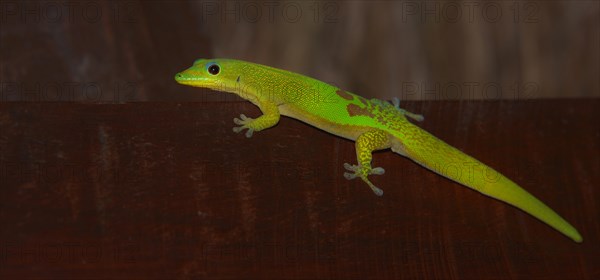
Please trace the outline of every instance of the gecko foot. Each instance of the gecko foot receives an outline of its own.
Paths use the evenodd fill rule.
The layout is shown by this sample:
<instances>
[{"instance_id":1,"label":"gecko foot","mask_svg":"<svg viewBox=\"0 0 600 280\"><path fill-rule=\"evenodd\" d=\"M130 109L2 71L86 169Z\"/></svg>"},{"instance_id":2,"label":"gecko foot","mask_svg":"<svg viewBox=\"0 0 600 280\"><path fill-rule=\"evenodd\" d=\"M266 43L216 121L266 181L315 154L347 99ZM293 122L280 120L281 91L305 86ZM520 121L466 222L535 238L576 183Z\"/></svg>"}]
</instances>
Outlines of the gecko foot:
<instances>
[{"instance_id":1,"label":"gecko foot","mask_svg":"<svg viewBox=\"0 0 600 280\"><path fill-rule=\"evenodd\" d=\"M400 108L400 100L398 97L394 97L393 99L392 97L392 103L395 108L403 114L415 120L420 122L424 120L424 116L419 114L415 114L407 111L404 109Z\"/></svg>"},{"instance_id":2,"label":"gecko foot","mask_svg":"<svg viewBox=\"0 0 600 280\"><path fill-rule=\"evenodd\" d=\"M364 182L368 184L368 185L377 196L383 196L383 191L374 185L368 180L367 175L380 175L384 174L385 170L380 167L373 168L369 170L365 170L365 168L359 165L352 165L348 163L344 163L344 168L350 172L344 172L344 176L347 180L351 180L357 178L357 177L361 178Z\"/></svg>"},{"instance_id":3,"label":"gecko foot","mask_svg":"<svg viewBox=\"0 0 600 280\"><path fill-rule=\"evenodd\" d=\"M244 135L248 138L252 137L254 130L250 125L254 120L254 119L248 117L243 114L240 114L240 119L236 118L233 120L235 124L240 125L239 127L233 127L233 132L238 133L242 131L244 129L248 129Z\"/></svg>"}]
</instances>

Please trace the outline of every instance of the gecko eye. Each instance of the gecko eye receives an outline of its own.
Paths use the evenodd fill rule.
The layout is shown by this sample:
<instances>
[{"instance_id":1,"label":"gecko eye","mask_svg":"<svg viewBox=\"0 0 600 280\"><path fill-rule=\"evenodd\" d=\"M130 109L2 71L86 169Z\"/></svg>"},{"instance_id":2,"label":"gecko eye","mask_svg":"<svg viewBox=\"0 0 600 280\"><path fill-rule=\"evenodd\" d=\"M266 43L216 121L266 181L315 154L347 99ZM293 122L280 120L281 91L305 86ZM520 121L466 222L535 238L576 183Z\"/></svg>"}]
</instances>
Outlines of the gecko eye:
<instances>
[{"instance_id":1,"label":"gecko eye","mask_svg":"<svg viewBox=\"0 0 600 280\"><path fill-rule=\"evenodd\" d=\"M208 67L208 72L213 75L217 75L220 71L220 67L216 64L213 64Z\"/></svg>"}]
</instances>

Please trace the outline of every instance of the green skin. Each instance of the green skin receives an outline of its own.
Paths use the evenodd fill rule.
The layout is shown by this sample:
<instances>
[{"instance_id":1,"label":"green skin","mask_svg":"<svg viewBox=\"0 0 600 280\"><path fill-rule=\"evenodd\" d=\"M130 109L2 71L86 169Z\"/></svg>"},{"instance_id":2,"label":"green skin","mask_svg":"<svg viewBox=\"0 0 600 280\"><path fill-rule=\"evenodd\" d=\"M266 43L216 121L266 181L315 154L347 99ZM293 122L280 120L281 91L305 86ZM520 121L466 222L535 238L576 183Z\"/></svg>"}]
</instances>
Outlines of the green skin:
<instances>
[{"instance_id":1,"label":"green skin","mask_svg":"<svg viewBox=\"0 0 600 280\"><path fill-rule=\"evenodd\" d=\"M246 137L251 137L253 133L275 126L282 115L294 118L333 134L355 141L358 165L343 164L348 171L343 175L348 179L359 178L367 184L377 196L384 192L369 181L368 175L379 175L384 173L384 169L380 167L372 168L371 163L373 151L391 148L395 152L411 159L434 172L486 195L508 203L528 213L549 225L578 243L582 242L582 238L578 231L549 207L500 173L451 146L408 121L407 117L417 121L423 120L422 116L400 109L397 102L393 104L375 99L369 100L320 81L299 74L262 65L230 59L199 59L194 62L193 66L175 76L176 82L186 85L233 93L251 102L259 107L263 114L255 119L249 118L242 114L233 120L238 126L233 128L234 133L246 129Z\"/></svg>"}]
</instances>

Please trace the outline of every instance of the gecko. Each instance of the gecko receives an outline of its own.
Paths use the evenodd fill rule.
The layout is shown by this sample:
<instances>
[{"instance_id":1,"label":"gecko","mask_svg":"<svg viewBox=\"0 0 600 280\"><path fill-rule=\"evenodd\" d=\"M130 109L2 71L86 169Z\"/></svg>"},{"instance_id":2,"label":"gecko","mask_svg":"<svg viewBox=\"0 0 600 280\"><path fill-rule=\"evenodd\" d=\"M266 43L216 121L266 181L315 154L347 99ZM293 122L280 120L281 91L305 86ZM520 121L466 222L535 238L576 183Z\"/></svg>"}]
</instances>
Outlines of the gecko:
<instances>
[{"instance_id":1,"label":"gecko","mask_svg":"<svg viewBox=\"0 0 600 280\"><path fill-rule=\"evenodd\" d=\"M578 243L583 241L582 237L575 228L548 206L505 176L486 165L446 143L413 123L423 121L424 117L400 108L398 98L390 102L377 99L369 99L301 74L254 63L231 59L196 59L191 67L175 75L175 79L179 84L235 94L259 107L263 115L254 119L243 114L232 120L237 125L232 130L237 133L245 131L245 136L249 138L255 133L275 126L283 115L293 118L335 135L354 141L357 160L357 164L344 163L345 172L344 177L349 180L359 178L378 196L383 195L383 191L371 182L368 175L382 175L386 171L381 167L372 167L372 153L379 150L390 149L394 152L405 157L438 174L481 193L514 206L535 217ZM489 176L492 172L496 176Z\"/></svg>"}]
</instances>

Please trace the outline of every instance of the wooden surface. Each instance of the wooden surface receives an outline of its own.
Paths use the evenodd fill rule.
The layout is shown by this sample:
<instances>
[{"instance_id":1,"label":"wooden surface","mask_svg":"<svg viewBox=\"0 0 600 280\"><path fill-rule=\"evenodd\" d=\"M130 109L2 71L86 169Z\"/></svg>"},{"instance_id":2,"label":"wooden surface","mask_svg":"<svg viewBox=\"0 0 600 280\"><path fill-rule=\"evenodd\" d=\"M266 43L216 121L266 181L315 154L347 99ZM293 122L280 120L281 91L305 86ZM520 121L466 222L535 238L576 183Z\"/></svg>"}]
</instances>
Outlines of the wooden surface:
<instances>
[{"instance_id":1,"label":"wooden surface","mask_svg":"<svg viewBox=\"0 0 600 280\"><path fill-rule=\"evenodd\" d=\"M242 113L256 117L258 109L244 102L162 103L139 103L104 105L65 103L0 103L0 279L206 279L243 277L349 279L391 278L410 279L600 279L599 205L600 167L600 99L588 100L569 100L469 102L405 102L402 107L427 116L421 126L449 143L499 170L541 199L578 228L585 240L579 245L521 211L453 183L389 151L376 153L373 165L385 167L387 174L372 179L386 194L377 198L362 182L343 179L343 162L355 162L353 143L284 117L277 127L256 134L250 139L232 132L232 118Z\"/></svg>"}]
</instances>

